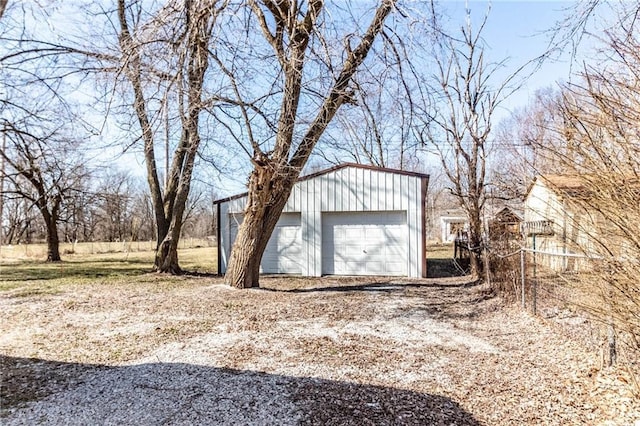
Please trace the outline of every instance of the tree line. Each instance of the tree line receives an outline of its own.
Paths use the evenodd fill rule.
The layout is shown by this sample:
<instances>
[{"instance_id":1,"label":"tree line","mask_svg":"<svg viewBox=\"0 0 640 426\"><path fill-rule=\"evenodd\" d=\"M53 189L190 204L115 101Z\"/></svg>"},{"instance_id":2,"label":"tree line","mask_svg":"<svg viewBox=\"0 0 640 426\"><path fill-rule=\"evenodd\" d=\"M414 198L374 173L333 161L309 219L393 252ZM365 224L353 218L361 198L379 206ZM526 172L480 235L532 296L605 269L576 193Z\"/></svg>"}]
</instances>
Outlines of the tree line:
<instances>
[{"instance_id":1,"label":"tree line","mask_svg":"<svg viewBox=\"0 0 640 426\"><path fill-rule=\"evenodd\" d=\"M36 197L29 184L18 174L7 173L4 185L4 194L2 244L9 245L17 244L50 243L52 231L58 238L58 242L74 243L81 242L124 242L151 241L156 239L152 204L144 180L120 171L95 176L85 173L76 181L76 185L67 187L59 204L53 204L55 219L49 226L55 226L54 230L50 231L41 210L34 201ZM188 200L183 234L184 238L214 238L217 227L214 204L215 194L196 188ZM54 261L61 258L59 247L48 245L47 260Z\"/></svg>"}]
</instances>

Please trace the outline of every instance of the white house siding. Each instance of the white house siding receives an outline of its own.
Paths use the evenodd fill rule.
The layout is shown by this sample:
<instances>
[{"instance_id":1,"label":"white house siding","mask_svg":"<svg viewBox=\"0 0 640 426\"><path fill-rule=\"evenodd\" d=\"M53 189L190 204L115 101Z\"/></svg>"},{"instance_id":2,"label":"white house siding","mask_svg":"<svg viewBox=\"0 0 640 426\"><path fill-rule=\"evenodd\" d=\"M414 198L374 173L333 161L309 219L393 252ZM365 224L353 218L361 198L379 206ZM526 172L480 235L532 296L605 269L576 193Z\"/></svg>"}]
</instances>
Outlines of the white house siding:
<instances>
[{"instance_id":1,"label":"white house siding","mask_svg":"<svg viewBox=\"0 0 640 426\"><path fill-rule=\"evenodd\" d=\"M582 260L561 255L574 254L582 255L589 242L584 229L589 227L585 216L580 214L580 209L572 206L571 202L546 185L542 178L538 178L530 189L525 201L524 222L553 221L552 227L554 235L535 235L535 241L533 235L528 236L528 246L542 252L558 255L539 255L537 261L555 270L568 270L579 269L586 263Z\"/></svg>"},{"instance_id":2,"label":"white house siding","mask_svg":"<svg viewBox=\"0 0 640 426\"><path fill-rule=\"evenodd\" d=\"M556 193L550 189L539 179L537 179L530 190L525 201L525 222L529 222L545 220L552 220L556 223L560 223L558 219L562 217L564 213L562 202Z\"/></svg>"},{"instance_id":3,"label":"white house siding","mask_svg":"<svg viewBox=\"0 0 640 426\"><path fill-rule=\"evenodd\" d=\"M426 262L424 258L424 196L428 179L427 175L407 174L381 169L350 165L341 167L300 180L295 185L283 212L301 212L301 274L307 276L322 276L322 222L323 212L364 212L401 211L406 213L407 241L406 258L406 275L413 277L426 276ZM229 230L229 214L243 213L247 198L243 196L219 203L220 248L219 269L221 273L225 272L231 245Z\"/></svg>"}]
</instances>

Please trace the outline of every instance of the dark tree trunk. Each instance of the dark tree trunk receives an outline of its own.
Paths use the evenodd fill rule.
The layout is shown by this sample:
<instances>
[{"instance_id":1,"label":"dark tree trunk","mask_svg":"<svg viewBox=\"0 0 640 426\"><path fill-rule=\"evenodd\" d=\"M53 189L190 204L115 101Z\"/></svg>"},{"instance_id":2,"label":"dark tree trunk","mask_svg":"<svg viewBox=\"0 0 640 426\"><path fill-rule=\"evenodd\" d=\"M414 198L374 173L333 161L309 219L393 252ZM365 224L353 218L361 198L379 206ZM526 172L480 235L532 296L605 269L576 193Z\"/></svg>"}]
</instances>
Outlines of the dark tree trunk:
<instances>
[{"instance_id":1,"label":"dark tree trunk","mask_svg":"<svg viewBox=\"0 0 640 426\"><path fill-rule=\"evenodd\" d=\"M47 262L57 262L61 261L60 253L59 248L59 240L57 226L57 221L55 218L51 218L46 222L47 230Z\"/></svg>"},{"instance_id":2,"label":"dark tree trunk","mask_svg":"<svg viewBox=\"0 0 640 426\"><path fill-rule=\"evenodd\" d=\"M154 271L159 272L172 272L166 268L166 259L169 255L171 251L171 246L173 245L168 237L169 233L168 227L164 223L161 225L157 225L156 228L157 232L155 256L154 261ZM175 260L177 264L177 241L175 244L176 247ZM166 222L163 217L161 222Z\"/></svg>"},{"instance_id":3,"label":"dark tree trunk","mask_svg":"<svg viewBox=\"0 0 640 426\"><path fill-rule=\"evenodd\" d=\"M178 252L178 245L182 227L187 200L190 189L191 176L197 148L199 145L198 141L190 143L191 149L186 160L186 164L181 183L176 192L172 218L169 226L164 237L161 241L156 251L155 264L155 270L159 272L175 274L182 274L183 272L179 265Z\"/></svg>"},{"instance_id":4,"label":"dark tree trunk","mask_svg":"<svg viewBox=\"0 0 640 426\"><path fill-rule=\"evenodd\" d=\"M202 95L205 73L208 67L208 47L213 26L212 20L218 12L204 3L184 2L186 18L186 39L181 47L184 51L184 55L180 55L182 62L177 72L180 81L186 76L186 99L180 94L180 103L186 105L186 111L181 110L182 135L174 154L171 169L167 171L169 178L165 185L164 195L160 186L154 149L155 143L153 130L147 109L147 101L144 94L143 63L138 44L133 40L126 17L127 8L124 0L118 0L118 13L120 25L119 43L125 59L125 70L133 89L134 97L134 107L142 132L148 181L156 220L157 240L154 270L158 272L177 274L182 273L178 260L178 244L192 176L196 154L200 143L199 128L199 115L203 108Z\"/></svg>"},{"instance_id":5,"label":"dark tree trunk","mask_svg":"<svg viewBox=\"0 0 640 426\"><path fill-rule=\"evenodd\" d=\"M244 218L232 249L225 278L229 285L239 288L259 287L259 272L261 259L269 239L292 190L294 184L320 137L341 106L352 99L352 92L349 87L352 77L367 55L377 35L382 29L384 21L395 5L395 0L382 0L371 23L358 45L353 49L348 49L342 68L313 121L297 146L293 143L299 103L303 87L303 77L306 53L311 35L316 31L315 22L323 7L323 1L316 0L308 2L308 9L304 18L298 21L297 8L268 7L271 16L267 17L256 1L252 7L260 22L263 31L283 69L284 87L274 149L271 153L264 153L257 142L252 140L254 169L250 177L247 204ZM296 42L286 47L281 38L272 36L268 23L277 14L275 21L277 35L287 33Z\"/></svg>"},{"instance_id":6,"label":"dark tree trunk","mask_svg":"<svg viewBox=\"0 0 640 426\"><path fill-rule=\"evenodd\" d=\"M470 258L470 264L471 272L475 277L480 277L483 271L483 262L482 258L483 242L482 233L483 235L483 229L481 209L474 200L472 200L467 212L469 219L469 236Z\"/></svg>"},{"instance_id":7,"label":"dark tree trunk","mask_svg":"<svg viewBox=\"0 0 640 426\"><path fill-rule=\"evenodd\" d=\"M259 287L260 263L266 246L280 215L279 211L275 209L260 212L250 211L246 213L244 219L248 224L240 228L233 248L231 257L225 278L228 284L237 288L244 288Z\"/></svg>"},{"instance_id":8,"label":"dark tree trunk","mask_svg":"<svg viewBox=\"0 0 640 426\"><path fill-rule=\"evenodd\" d=\"M156 253L154 266L157 272L169 273L177 275L183 272L179 265L177 248L178 244L178 241L168 236L161 243Z\"/></svg>"}]
</instances>

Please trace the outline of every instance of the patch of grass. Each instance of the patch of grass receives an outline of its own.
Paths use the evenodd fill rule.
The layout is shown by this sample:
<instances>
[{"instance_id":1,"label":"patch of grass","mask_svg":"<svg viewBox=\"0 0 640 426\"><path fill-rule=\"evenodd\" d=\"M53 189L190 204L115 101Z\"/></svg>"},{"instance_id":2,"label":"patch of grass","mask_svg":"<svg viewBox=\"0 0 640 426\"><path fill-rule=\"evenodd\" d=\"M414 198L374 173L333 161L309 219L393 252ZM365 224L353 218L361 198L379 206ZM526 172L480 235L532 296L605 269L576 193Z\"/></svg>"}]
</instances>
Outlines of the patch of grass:
<instances>
[{"instance_id":1,"label":"patch of grass","mask_svg":"<svg viewBox=\"0 0 640 426\"><path fill-rule=\"evenodd\" d=\"M170 277L163 275L150 274L153 264L154 252L148 252L89 254L81 254L67 255L64 261L52 263L24 260L0 263L0 291L14 290L13 296L23 297L44 294L53 294L59 291L61 286L90 283L119 284L141 282L181 282L180 277ZM203 247L179 250L180 264L185 271L212 274L216 272L216 248Z\"/></svg>"},{"instance_id":2,"label":"patch of grass","mask_svg":"<svg viewBox=\"0 0 640 426\"><path fill-rule=\"evenodd\" d=\"M194 248L182 249L178 251L179 262L183 270L190 272L212 274L217 274L217 248L213 247L201 247L199 248Z\"/></svg>"},{"instance_id":3,"label":"patch of grass","mask_svg":"<svg viewBox=\"0 0 640 426\"><path fill-rule=\"evenodd\" d=\"M452 244L433 244L427 246L427 276L431 278L439 278L460 276L461 272L455 265L453 261L454 252L454 248Z\"/></svg>"},{"instance_id":4,"label":"patch of grass","mask_svg":"<svg viewBox=\"0 0 640 426\"><path fill-rule=\"evenodd\" d=\"M151 252L155 246L155 241L135 241L133 242L126 241L122 242L80 242L73 244L64 242L60 244L60 251L65 258L72 254L87 255L99 254L120 253ZM46 258L47 250L47 245L43 243L34 243L31 244L5 245L1 247L0 254L0 258L7 260L41 260ZM181 238L179 242L179 250L191 248L210 247L214 245L214 241L207 239Z\"/></svg>"},{"instance_id":5,"label":"patch of grass","mask_svg":"<svg viewBox=\"0 0 640 426\"><path fill-rule=\"evenodd\" d=\"M454 248L452 244L431 244L426 246L426 251L427 259L449 259L453 258L454 252Z\"/></svg>"},{"instance_id":6,"label":"patch of grass","mask_svg":"<svg viewBox=\"0 0 640 426\"><path fill-rule=\"evenodd\" d=\"M53 280L57 281L74 282L78 280L94 280L98 278L118 277L139 275L150 270L150 264L145 261L99 259L99 258L76 258L67 261L51 263L27 261L17 262L10 265L2 265L0 271L0 286L31 281L46 281Z\"/></svg>"}]
</instances>

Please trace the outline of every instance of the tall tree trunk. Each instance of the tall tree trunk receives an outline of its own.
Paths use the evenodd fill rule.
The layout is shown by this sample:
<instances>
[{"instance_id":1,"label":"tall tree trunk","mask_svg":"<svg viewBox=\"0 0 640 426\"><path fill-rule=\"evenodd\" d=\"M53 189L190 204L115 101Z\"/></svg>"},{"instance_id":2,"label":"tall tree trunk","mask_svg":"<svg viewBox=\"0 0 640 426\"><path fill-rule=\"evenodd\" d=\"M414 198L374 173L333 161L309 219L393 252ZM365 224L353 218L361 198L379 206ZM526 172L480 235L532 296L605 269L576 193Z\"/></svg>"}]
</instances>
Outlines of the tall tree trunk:
<instances>
[{"instance_id":1,"label":"tall tree trunk","mask_svg":"<svg viewBox=\"0 0 640 426\"><path fill-rule=\"evenodd\" d=\"M155 264L155 271L174 274L181 274L183 271L179 265L178 252L178 245L181 233L189 191L196 154L199 144L199 138L197 134L192 136L186 135L185 137L191 139L188 145L189 149L186 157L180 182L174 198L175 202L172 211L171 221L163 239L158 239L160 242L156 251Z\"/></svg>"},{"instance_id":2,"label":"tall tree trunk","mask_svg":"<svg viewBox=\"0 0 640 426\"><path fill-rule=\"evenodd\" d=\"M208 23L212 16L208 9L197 9L191 10L189 5L187 9L187 25L189 29L188 41L187 80L187 96L188 102L187 113L182 119L182 135L178 150L174 156L171 176L167 184L167 191L165 195L165 208L168 225L165 235L157 250L155 264L157 272L166 272L174 274L182 273L178 260L178 246L191 184L196 155L201 141L199 130L199 116L203 108L202 95L205 73L208 67L208 45L211 34L211 27ZM197 16L191 16L194 11Z\"/></svg>"},{"instance_id":3,"label":"tall tree trunk","mask_svg":"<svg viewBox=\"0 0 640 426\"><path fill-rule=\"evenodd\" d=\"M186 33L186 38L180 41L182 50L179 56L181 62L177 72L177 81L182 81L186 74L186 84L179 90L179 104L186 107L186 111L181 110L182 135L174 154L171 170L166 170L167 176L163 195L160 185L154 150L155 139L143 88L143 63L138 45L133 39L127 21L125 0L118 0L118 13L120 24L119 42L123 55L123 67L133 89L134 99L134 107L142 132L148 181L156 220L157 240L154 267L154 271L178 274L182 272L178 262L178 244L191 181L196 154L200 144L199 127L199 115L203 108L202 95L205 73L208 67L209 43L213 26L213 19L219 11L213 9L214 3L185 1L184 5ZM186 88L186 96L182 93Z\"/></svg>"},{"instance_id":4,"label":"tall tree trunk","mask_svg":"<svg viewBox=\"0 0 640 426\"><path fill-rule=\"evenodd\" d=\"M277 223L281 213L289 197L293 185L299 174L292 171L288 176L274 176L272 167L256 167L250 176L248 201L242 225L239 229L231 254L225 278L228 284L237 288L244 288L259 287L259 276L261 259L270 237Z\"/></svg>"},{"instance_id":5,"label":"tall tree trunk","mask_svg":"<svg viewBox=\"0 0 640 426\"><path fill-rule=\"evenodd\" d=\"M273 4L268 8L272 16L267 17L256 1L251 3L266 38L272 46L283 70L284 87L274 149L269 153L264 153L256 142L252 140L254 169L250 177L245 215L232 249L225 278L229 285L239 288L258 287L260 264L265 248L296 181L319 139L342 104L352 100L352 92L349 87L352 77L367 55L378 33L382 31L384 21L395 5L395 0L382 0L370 25L357 46L353 50L349 47L341 70L323 101L317 115L304 133L298 145L293 145L299 104L303 87L306 52L311 36L316 30L316 20L322 11L323 1L315 0L307 3L308 9L303 17L298 16L298 8L302 3L294 2L295 7L283 7ZM271 33L268 22L272 22L275 17L276 37ZM293 42L286 46L281 35L287 33Z\"/></svg>"},{"instance_id":6,"label":"tall tree trunk","mask_svg":"<svg viewBox=\"0 0 640 426\"><path fill-rule=\"evenodd\" d=\"M60 253L59 248L59 241L57 225L57 220L55 217L51 216L47 221L46 225L47 229L47 262L56 262L61 261Z\"/></svg>"}]
</instances>

